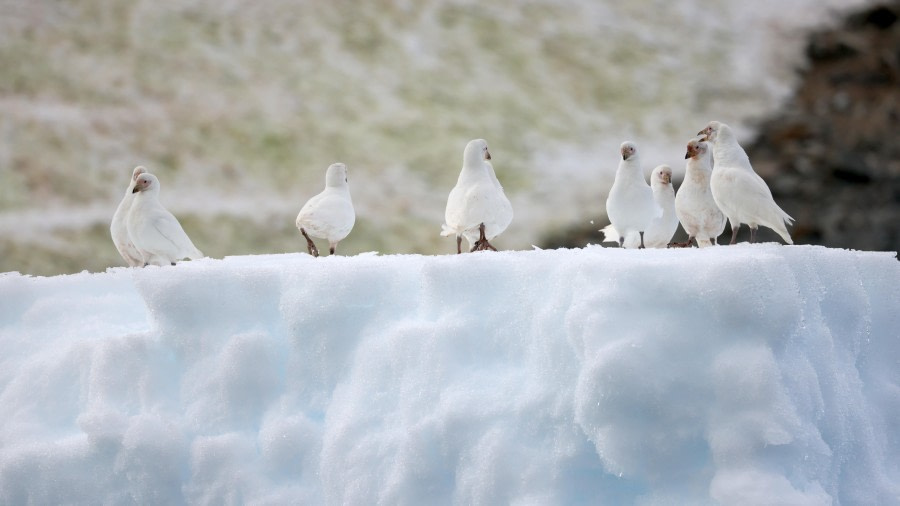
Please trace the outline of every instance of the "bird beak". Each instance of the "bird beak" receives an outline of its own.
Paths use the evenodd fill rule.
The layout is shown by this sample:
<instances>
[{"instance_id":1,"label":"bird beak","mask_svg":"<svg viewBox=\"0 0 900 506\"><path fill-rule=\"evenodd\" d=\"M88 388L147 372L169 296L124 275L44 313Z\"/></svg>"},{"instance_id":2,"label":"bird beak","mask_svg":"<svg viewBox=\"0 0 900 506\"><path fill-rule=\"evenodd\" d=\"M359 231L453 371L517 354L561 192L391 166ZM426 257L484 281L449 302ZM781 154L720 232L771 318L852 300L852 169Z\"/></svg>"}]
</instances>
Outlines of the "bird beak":
<instances>
[{"instance_id":1,"label":"bird beak","mask_svg":"<svg viewBox=\"0 0 900 506\"><path fill-rule=\"evenodd\" d=\"M141 189L137 186L135 186L132 191L133 194L139 192L140 190Z\"/></svg>"},{"instance_id":2,"label":"bird beak","mask_svg":"<svg viewBox=\"0 0 900 506\"><path fill-rule=\"evenodd\" d=\"M485 150L485 160L491 160L492 158L490 153L489 150Z\"/></svg>"},{"instance_id":3,"label":"bird beak","mask_svg":"<svg viewBox=\"0 0 900 506\"><path fill-rule=\"evenodd\" d=\"M666 184L670 184L671 182L671 175L669 174L664 174L663 176L663 180Z\"/></svg>"},{"instance_id":4,"label":"bird beak","mask_svg":"<svg viewBox=\"0 0 900 506\"><path fill-rule=\"evenodd\" d=\"M686 153L684 158L687 159L691 158L691 152L689 149Z\"/></svg>"},{"instance_id":5,"label":"bird beak","mask_svg":"<svg viewBox=\"0 0 900 506\"><path fill-rule=\"evenodd\" d=\"M622 159L625 160L627 160L629 157L629 155L625 153L622 154Z\"/></svg>"}]
</instances>

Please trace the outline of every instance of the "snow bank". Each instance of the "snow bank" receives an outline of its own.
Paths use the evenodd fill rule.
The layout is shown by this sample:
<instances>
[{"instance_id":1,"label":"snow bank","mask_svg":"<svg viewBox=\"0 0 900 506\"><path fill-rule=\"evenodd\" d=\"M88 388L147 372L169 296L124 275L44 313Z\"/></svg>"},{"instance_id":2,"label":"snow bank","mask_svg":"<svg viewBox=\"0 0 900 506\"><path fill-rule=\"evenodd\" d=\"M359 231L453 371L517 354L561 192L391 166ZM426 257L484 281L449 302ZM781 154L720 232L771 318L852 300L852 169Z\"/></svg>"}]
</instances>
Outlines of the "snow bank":
<instances>
[{"instance_id":1,"label":"snow bank","mask_svg":"<svg viewBox=\"0 0 900 506\"><path fill-rule=\"evenodd\" d=\"M892 253L866 253L810 247L742 244L734 247L643 251L603 249L484 253L455 256L376 256L312 258L304 254L242 257L190 262L172 268L118 269L51 278L0 276L0 504L152 504L603 504L887 504L900 502L900 266Z\"/></svg>"}]
</instances>

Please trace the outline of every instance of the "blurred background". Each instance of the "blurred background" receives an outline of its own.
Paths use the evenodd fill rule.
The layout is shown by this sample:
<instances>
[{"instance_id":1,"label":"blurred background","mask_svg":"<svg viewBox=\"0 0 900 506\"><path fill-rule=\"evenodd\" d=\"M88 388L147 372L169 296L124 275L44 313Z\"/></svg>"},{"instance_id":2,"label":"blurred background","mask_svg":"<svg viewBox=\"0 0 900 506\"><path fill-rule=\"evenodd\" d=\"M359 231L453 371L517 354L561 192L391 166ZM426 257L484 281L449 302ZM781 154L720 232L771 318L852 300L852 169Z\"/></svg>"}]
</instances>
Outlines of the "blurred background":
<instances>
[{"instance_id":1,"label":"blurred background","mask_svg":"<svg viewBox=\"0 0 900 506\"><path fill-rule=\"evenodd\" d=\"M513 225L493 243L501 249L579 247L602 240L597 230L606 224L605 201L618 161L618 145L626 139L637 142L646 173L667 162L681 179L685 143L712 118L731 124L781 206L799 220L791 232L797 242L864 249L897 250L900 245L900 149L898 121L900 78L899 2L855 0L765 0L751 3L720 0L552 0L448 1L149 0L0 0L0 270L49 275L125 265L109 239L109 223L136 165L144 165L162 180L162 202L177 216L196 245L209 256L306 251L293 220L303 203L322 189L328 164L346 162L358 220L338 253L453 253L454 240L439 236L447 195L458 177L466 141L481 137L489 141L495 169L515 209Z\"/></svg>"}]
</instances>

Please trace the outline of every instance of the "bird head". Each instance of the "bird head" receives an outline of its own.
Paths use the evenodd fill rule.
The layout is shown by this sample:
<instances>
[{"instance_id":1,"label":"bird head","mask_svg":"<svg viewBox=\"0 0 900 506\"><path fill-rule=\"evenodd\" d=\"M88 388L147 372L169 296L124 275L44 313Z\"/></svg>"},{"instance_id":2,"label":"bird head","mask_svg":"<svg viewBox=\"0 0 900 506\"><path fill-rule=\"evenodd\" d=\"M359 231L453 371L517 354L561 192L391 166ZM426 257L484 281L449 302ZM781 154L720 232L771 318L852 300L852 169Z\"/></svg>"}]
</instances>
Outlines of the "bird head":
<instances>
[{"instance_id":1,"label":"bird head","mask_svg":"<svg viewBox=\"0 0 900 506\"><path fill-rule=\"evenodd\" d=\"M141 166L137 166L133 171L132 178L133 181L136 181L141 174L147 173L147 169L145 167Z\"/></svg>"},{"instance_id":2,"label":"bird head","mask_svg":"<svg viewBox=\"0 0 900 506\"><path fill-rule=\"evenodd\" d=\"M159 188L159 181L153 174L147 173L141 173L135 181L135 184L132 193L144 192L156 189L157 191Z\"/></svg>"},{"instance_id":3,"label":"bird head","mask_svg":"<svg viewBox=\"0 0 900 506\"><path fill-rule=\"evenodd\" d=\"M688 142L687 147L687 151L685 155L685 159L694 158L699 158L703 156L708 150L708 144L700 138L696 138Z\"/></svg>"},{"instance_id":4,"label":"bird head","mask_svg":"<svg viewBox=\"0 0 900 506\"><path fill-rule=\"evenodd\" d=\"M623 160L627 160L636 154L636 147L634 143L630 141L626 141L621 144L620 148L620 152Z\"/></svg>"},{"instance_id":5,"label":"bird head","mask_svg":"<svg viewBox=\"0 0 900 506\"><path fill-rule=\"evenodd\" d=\"M483 139L475 139L468 143L464 151L464 164L472 166L476 165L486 160L491 160L491 155L488 148L487 142Z\"/></svg>"},{"instance_id":6,"label":"bird head","mask_svg":"<svg viewBox=\"0 0 900 506\"><path fill-rule=\"evenodd\" d=\"M721 123L717 121L711 121L704 129L698 132L698 136L701 136L701 139L707 142L715 142L717 138L717 135L721 127Z\"/></svg>"},{"instance_id":7,"label":"bird head","mask_svg":"<svg viewBox=\"0 0 900 506\"><path fill-rule=\"evenodd\" d=\"M652 182L656 184L660 184L665 185L671 184L672 172L671 168L667 165L659 165L654 169L653 173Z\"/></svg>"},{"instance_id":8,"label":"bird head","mask_svg":"<svg viewBox=\"0 0 900 506\"><path fill-rule=\"evenodd\" d=\"M329 166L326 172L326 187L340 187L348 184L348 174L346 164L337 162L339 163L334 163Z\"/></svg>"}]
</instances>

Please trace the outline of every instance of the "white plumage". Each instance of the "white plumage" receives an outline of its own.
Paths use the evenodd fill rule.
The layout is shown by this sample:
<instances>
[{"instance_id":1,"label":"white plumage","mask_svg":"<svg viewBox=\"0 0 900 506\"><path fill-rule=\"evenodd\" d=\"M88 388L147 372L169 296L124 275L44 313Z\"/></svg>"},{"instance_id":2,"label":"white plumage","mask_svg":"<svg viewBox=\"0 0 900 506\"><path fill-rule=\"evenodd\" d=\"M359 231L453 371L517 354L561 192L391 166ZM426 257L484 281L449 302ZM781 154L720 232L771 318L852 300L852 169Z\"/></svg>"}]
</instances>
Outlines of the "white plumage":
<instances>
[{"instance_id":1,"label":"white plumage","mask_svg":"<svg viewBox=\"0 0 900 506\"><path fill-rule=\"evenodd\" d=\"M660 165L655 168L651 175L651 187L656 205L662 210L662 214L654 218L647 229L644 238L645 248L666 248L677 230L678 220L675 210L675 193L672 183L672 169L667 165Z\"/></svg>"},{"instance_id":2,"label":"white plumage","mask_svg":"<svg viewBox=\"0 0 900 506\"><path fill-rule=\"evenodd\" d=\"M493 249L489 241L504 231L512 221L513 215L512 207L503 190L490 163L491 157L486 140L477 139L469 142L464 151L463 166L456 185L449 194L445 213L445 223L442 227L441 236L456 235L458 254L461 250L461 238L465 237L472 250ZM484 234L482 238L480 227L484 224Z\"/></svg>"},{"instance_id":3,"label":"white plumage","mask_svg":"<svg viewBox=\"0 0 900 506\"><path fill-rule=\"evenodd\" d=\"M127 231L134 245L140 253L143 265L167 265L186 258L196 259L203 257L202 252L195 247L176 218L159 201L160 185L158 179L153 174L145 173L138 176L132 191L135 195L127 219Z\"/></svg>"},{"instance_id":4,"label":"white plumage","mask_svg":"<svg viewBox=\"0 0 900 506\"><path fill-rule=\"evenodd\" d=\"M110 229L111 236L115 246L119 253L129 266L133 267L143 265L142 257L129 236L127 228L127 219L134 197L133 191L137 178L148 171L143 166L139 166L134 169L124 196L120 202L115 212L111 222Z\"/></svg>"},{"instance_id":5,"label":"white plumage","mask_svg":"<svg viewBox=\"0 0 900 506\"><path fill-rule=\"evenodd\" d=\"M678 219L675 213L675 193L671 183L672 171L668 165L659 165L651 174L651 186L654 202L663 212L653 218L644 233L644 247L649 248L667 248L678 226ZM621 238L618 232L613 225L609 225L600 231L604 233L604 242L619 242ZM640 235L632 234L625 238L623 246L627 248L640 248Z\"/></svg>"},{"instance_id":6,"label":"white plumage","mask_svg":"<svg viewBox=\"0 0 900 506\"><path fill-rule=\"evenodd\" d=\"M731 244L736 242L738 229L742 223L748 224L751 230L751 242L755 242L755 238L758 225L762 225L772 229L788 244L794 244L785 226L794 220L776 204L765 181L753 171L749 159L728 125L717 121L713 121L697 135L703 135L705 140L713 143L714 166L710 182L711 192L716 203L730 222L733 230Z\"/></svg>"},{"instance_id":7,"label":"white plumage","mask_svg":"<svg viewBox=\"0 0 900 506\"><path fill-rule=\"evenodd\" d=\"M707 143L698 139L692 139L687 145L685 178L678 190L675 200L675 209L678 218L689 237L687 245L690 245L691 239L696 240L698 247L710 246L717 243L717 237L723 233L725 226L726 218L715 202L710 187L710 180L712 173L712 166L710 158L710 150Z\"/></svg>"},{"instance_id":8,"label":"white plumage","mask_svg":"<svg viewBox=\"0 0 900 506\"><path fill-rule=\"evenodd\" d=\"M619 162L614 181L606 202L607 215L622 247L635 247L628 245L635 244L639 247L645 247L644 234L654 219L663 215L662 209L655 203L652 190L645 180L641 169L639 157L634 143L627 141L620 146L621 159ZM608 226L605 230L606 240L611 240L611 230Z\"/></svg>"},{"instance_id":9,"label":"white plumage","mask_svg":"<svg viewBox=\"0 0 900 506\"><path fill-rule=\"evenodd\" d=\"M296 226L306 239L310 254L318 257L318 251L310 236L328 240L331 255L335 253L338 243L349 235L355 223L355 213L350 194L346 164L340 163L334 163L327 168L325 187L323 191L308 200L301 209L296 219Z\"/></svg>"}]
</instances>

